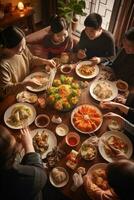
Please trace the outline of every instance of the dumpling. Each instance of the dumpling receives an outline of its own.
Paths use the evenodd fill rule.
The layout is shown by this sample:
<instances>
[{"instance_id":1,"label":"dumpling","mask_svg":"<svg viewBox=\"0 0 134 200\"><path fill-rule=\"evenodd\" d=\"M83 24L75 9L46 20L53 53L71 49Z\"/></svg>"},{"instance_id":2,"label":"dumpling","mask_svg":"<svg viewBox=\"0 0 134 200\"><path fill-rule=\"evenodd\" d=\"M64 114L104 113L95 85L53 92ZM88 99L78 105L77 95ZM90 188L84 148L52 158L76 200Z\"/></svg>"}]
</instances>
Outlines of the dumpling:
<instances>
[{"instance_id":1,"label":"dumpling","mask_svg":"<svg viewBox=\"0 0 134 200\"><path fill-rule=\"evenodd\" d=\"M66 176L65 172L61 171L57 168L54 168L52 171L52 176L54 180L55 183L58 184L59 184L66 180Z\"/></svg>"}]
</instances>

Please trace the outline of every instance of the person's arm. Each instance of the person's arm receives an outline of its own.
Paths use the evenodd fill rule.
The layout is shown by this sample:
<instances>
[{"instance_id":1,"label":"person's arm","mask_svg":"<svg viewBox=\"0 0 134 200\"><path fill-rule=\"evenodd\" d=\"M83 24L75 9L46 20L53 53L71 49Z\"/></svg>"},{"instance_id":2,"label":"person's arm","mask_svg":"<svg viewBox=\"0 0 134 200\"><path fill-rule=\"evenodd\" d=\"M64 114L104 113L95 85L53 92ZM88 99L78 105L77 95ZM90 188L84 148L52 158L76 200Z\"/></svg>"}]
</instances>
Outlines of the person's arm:
<instances>
[{"instance_id":1,"label":"person's arm","mask_svg":"<svg viewBox=\"0 0 134 200\"><path fill-rule=\"evenodd\" d=\"M115 113L110 112L104 115L104 117L108 119L114 119L118 121L119 123L124 124L123 126L125 130L126 130L133 135L134 135L134 124L129 121L123 117ZM131 108L129 112L131 113L132 117L133 120L134 118L134 108L131 112Z\"/></svg>"},{"instance_id":2,"label":"person's arm","mask_svg":"<svg viewBox=\"0 0 134 200\"><path fill-rule=\"evenodd\" d=\"M55 64L54 60L45 59L40 57L36 56L33 55L28 48L29 47L26 47L27 55L29 58L31 70L34 66L46 65L50 65L48 66L55 67L56 66L56 62Z\"/></svg>"},{"instance_id":3,"label":"person's arm","mask_svg":"<svg viewBox=\"0 0 134 200\"><path fill-rule=\"evenodd\" d=\"M110 101L108 102L102 102L100 103L100 107L103 109L114 109L118 108L119 110L125 114L127 114L129 110L129 107L120 103Z\"/></svg>"}]
</instances>

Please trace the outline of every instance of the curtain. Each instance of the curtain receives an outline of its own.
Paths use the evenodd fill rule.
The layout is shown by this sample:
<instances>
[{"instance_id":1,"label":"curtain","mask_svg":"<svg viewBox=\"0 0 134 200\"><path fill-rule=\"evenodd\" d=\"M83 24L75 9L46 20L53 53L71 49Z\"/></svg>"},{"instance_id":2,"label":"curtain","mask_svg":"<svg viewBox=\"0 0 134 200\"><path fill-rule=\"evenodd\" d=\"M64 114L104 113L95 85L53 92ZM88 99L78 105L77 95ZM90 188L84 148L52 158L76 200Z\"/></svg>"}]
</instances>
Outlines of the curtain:
<instances>
[{"instance_id":1,"label":"curtain","mask_svg":"<svg viewBox=\"0 0 134 200\"><path fill-rule=\"evenodd\" d=\"M43 24L47 26L49 23L50 18L57 13L57 1L59 0L42 0L42 14Z\"/></svg>"},{"instance_id":2,"label":"curtain","mask_svg":"<svg viewBox=\"0 0 134 200\"><path fill-rule=\"evenodd\" d=\"M122 4L119 9L116 23L114 27L113 33L114 35L116 44L119 49L122 45L122 39L124 34L130 27L134 26L134 0L122 0L121 4Z\"/></svg>"}]
</instances>

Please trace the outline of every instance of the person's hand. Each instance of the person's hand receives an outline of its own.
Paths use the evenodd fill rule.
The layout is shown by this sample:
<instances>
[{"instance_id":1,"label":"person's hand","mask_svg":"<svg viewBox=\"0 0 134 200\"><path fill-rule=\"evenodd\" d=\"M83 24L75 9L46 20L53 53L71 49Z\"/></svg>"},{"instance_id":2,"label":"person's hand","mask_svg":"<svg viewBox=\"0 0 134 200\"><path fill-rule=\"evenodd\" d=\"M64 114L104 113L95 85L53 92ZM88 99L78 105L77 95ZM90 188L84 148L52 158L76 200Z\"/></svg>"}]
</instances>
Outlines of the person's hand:
<instances>
[{"instance_id":1,"label":"person's hand","mask_svg":"<svg viewBox=\"0 0 134 200\"><path fill-rule=\"evenodd\" d=\"M101 62L101 58L97 57L92 57L90 60L92 63L93 64L95 65L100 63Z\"/></svg>"},{"instance_id":2,"label":"person's hand","mask_svg":"<svg viewBox=\"0 0 134 200\"><path fill-rule=\"evenodd\" d=\"M86 54L85 50L79 49L77 55L78 60L79 59L83 59L86 58Z\"/></svg>"},{"instance_id":3,"label":"person's hand","mask_svg":"<svg viewBox=\"0 0 134 200\"><path fill-rule=\"evenodd\" d=\"M21 131L21 142L23 146L24 150L25 148L25 153L35 152L33 145L32 137L31 136L28 128L23 128L19 131Z\"/></svg>"},{"instance_id":4,"label":"person's hand","mask_svg":"<svg viewBox=\"0 0 134 200\"><path fill-rule=\"evenodd\" d=\"M116 102L108 101L107 102L105 101L103 102L102 100L99 105L101 109L115 109L117 107L117 103Z\"/></svg>"},{"instance_id":5,"label":"person's hand","mask_svg":"<svg viewBox=\"0 0 134 200\"><path fill-rule=\"evenodd\" d=\"M56 67L56 63L52 58L51 60L47 60L46 59L45 64L50 66L51 67Z\"/></svg>"},{"instance_id":6,"label":"person's hand","mask_svg":"<svg viewBox=\"0 0 134 200\"><path fill-rule=\"evenodd\" d=\"M112 159L118 160L119 159L127 159L127 158L126 154L122 151L114 147L112 147L114 146L109 144L110 149L111 147L112 153L116 156Z\"/></svg>"}]
</instances>

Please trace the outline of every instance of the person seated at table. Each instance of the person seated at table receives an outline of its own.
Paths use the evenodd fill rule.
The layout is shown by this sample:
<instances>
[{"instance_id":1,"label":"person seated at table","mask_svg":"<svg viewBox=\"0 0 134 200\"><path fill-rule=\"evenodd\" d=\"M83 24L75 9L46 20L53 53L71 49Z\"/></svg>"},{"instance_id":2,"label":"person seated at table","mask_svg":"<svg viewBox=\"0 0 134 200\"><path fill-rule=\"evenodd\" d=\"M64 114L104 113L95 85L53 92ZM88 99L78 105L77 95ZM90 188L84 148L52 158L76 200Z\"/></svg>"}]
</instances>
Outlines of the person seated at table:
<instances>
[{"instance_id":1,"label":"person seated at table","mask_svg":"<svg viewBox=\"0 0 134 200\"><path fill-rule=\"evenodd\" d=\"M100 170L98 175L96 175L97 177L97 179L91 178L88 174L83 177L84 185L84 187L87 193L92 200L111 200L122 200L116 191L114 191L114 188L109 183L109 177L107 177L107 169L109 164L108 163L105 170L97 169ZM108 147L114 152L112 153L116 153L115 161L113 162L116 162L118 160L127 159L126 155L121 151L120 150L115 148L112 145ZM114 177L114 174L113 175Z\"/></svg>"},{"instance_id":2,"label":"person seated at table","mask_svg":"<svg viewBox=\"0 0 134 200\"><path fill-rule=\"evenodd\" d=\"M106 172L107 184L112 188L109 190L104 190L102 189L92 182L92 180L87 174L84 178L84 185L87 192L89 196L93 200L117 200L132 200L132 199L134 192L134 162L130 160L129 160L122 156L122 159L115 161L111 163L107 164L105 172Z\"/></svg>"},{"instance_id":3,"label":"person seated at table","mask_svg":"<svg viewBox=\"0 0 134 200\"><path fill-rule=\"evenodd\" d=\"M21 142L23 146L25 153L20 165L15 160L16 156L19 151L19 146L15 138L9 131L7 128L0 125L0 178L0 189L1 199L3 196L3 199L8 200L32 200L30 199L35 200L33 199L39 200L41 197L41 191L45 185L47 181L47 175L45 170L44 169L43 164L41 158L39 154L35 152L32 141L32 138L28 130L29 129L22 129L21 132Z\"/></svg>"},{"instance_id":4,"label":"person seated at table","mask_svg":"<svg viewBox=\"0 0 134 200\"><path fill-rule=\"evenodd\" d=\"M107 61L112 58L115 54L115 45L113 37L111 33L103 29L102 30L101 24L102 26L102 18L99 14L95 13L90 13L86 18L84 22L85 28L81 33L80 40L77 45L77 57L80 59L88 59L92 60L93 63L96 64Z\"/></svg>"},{"instance_id":5,"label":"person seated at table","mask_svg":"<svg viewBox=\"0 0 134 200\"><path fill-rule=\"evenodd\" d=\"M125 81L130 85L134 86L134 27L131 27L125 34L123 40L123 47L119 52L112 64L111 67L113 70L117 79L121 79Z\"/></svg>"},{"instance_id":6,"label":"person seated at table","mask_svg":"<svg viewBox=\"0 0 134 200\"><path fill-rule=\"evenodd\" d=\"M36 65L36 66L41 65L48 65L52 67L55 66L56 63L52 60L43 59L36 56L33 56L26 45L25 36L23 32L19 29L18 28L13 26L9 26L0 32L0 97L5 97L11 94L14 94L19 92L25 89L27 87L25 86L37 87L38 85L36 81L35 80L23 81L25 77L29 75L32 68Z\"/></svg>"},{"instance_id":7,"label":"person seated at table","mask_svg":"<svg viewBox=\"0 0 134 200\"><path fill-rule=\"evenodd\" d=\"M134 162L130 160L124 159L108 164L106 171L108 182L110 186L111 186L114 191L118 196L120 200L132 200L132 198L134 194Z\"/></svg>"},{"instance_id":8,"label":"person seated at table","mask_svg":"<svg viewBox=\"0 0 134 200\"><path fill-rule=\"evenodd\" d=\"M48 58L52 58L59 55L63 52L70 52L72 50L73 46L73 41L69 35L68 30L66 29L68 29L66 20L62 17L60 17L56 15L57 16L52 17L51 21L50 22L50 30L48 34L44 37L43 41L44 51L46 51L48 54Z\"/></svg>"},{"instance_id":9,"label":"person seated at table","mask_svg":"<svg viewBox=\"0 0 134 200\"><path fill-rule=\"evenodd\" d=\"M0 126L0 193L1 197L5 200L51 200L55 198L55 196L57 200L69 200L69 198L67 197L58 190L51 185L47 179L47 175L46 171L43 166L43 163L41 159L40 154L36 153L33 146L32 138L28 129L29 128L25 128L21 129L20 138L20 143L17 142L15 138L7 128L1 125ZM20 164L16 156L22 150L23 146L24 154ZM22 147L20 148L21 143Z\"/></svg>"}]
</instances>

